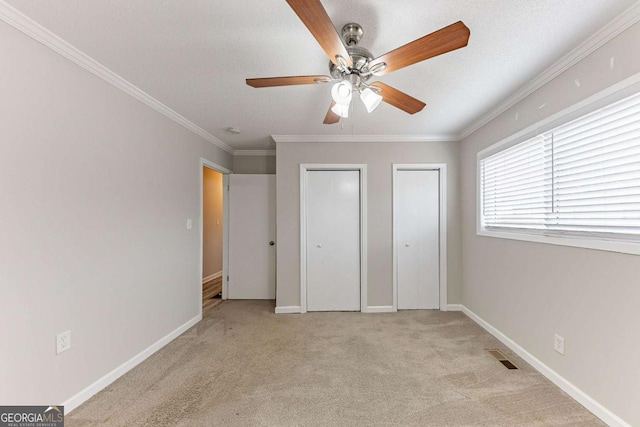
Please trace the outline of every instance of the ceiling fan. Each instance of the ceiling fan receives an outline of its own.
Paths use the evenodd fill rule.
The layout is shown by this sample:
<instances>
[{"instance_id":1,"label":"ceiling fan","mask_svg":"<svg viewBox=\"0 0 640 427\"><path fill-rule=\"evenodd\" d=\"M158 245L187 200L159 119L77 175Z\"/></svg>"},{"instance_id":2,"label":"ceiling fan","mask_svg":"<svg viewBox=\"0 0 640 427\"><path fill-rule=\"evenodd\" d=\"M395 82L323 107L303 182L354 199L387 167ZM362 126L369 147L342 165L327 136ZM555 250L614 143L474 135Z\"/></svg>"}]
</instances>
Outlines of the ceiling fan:
<instances>
[{"instance_id":1,"label":"ceiling fan","mask_svg":"<svg viewBox=\"0 0 640 427\"><path fill-rule=\"evenodd\" d=\"M327 13L319 0L285 0L310 31L330 59L329 68L330 77L325 75L295 76L246 79L246 83L255 88L295 85L315 84L336 82L332 88L332 101L323 123L328 124L338 123L341 117L347 118L353 92L358 91L367 111L371 112L383 101L410 114L414 114L422 110L426 104L394 88L379 82L367 83L374 76L380 76L416 63L467 46L471 31L460 21L427 35L376 58L366 49L357 45L363 34L361 26L355 23L346 24L342 29L342 40L335 29Z\"/></svg>"}]
</instances>

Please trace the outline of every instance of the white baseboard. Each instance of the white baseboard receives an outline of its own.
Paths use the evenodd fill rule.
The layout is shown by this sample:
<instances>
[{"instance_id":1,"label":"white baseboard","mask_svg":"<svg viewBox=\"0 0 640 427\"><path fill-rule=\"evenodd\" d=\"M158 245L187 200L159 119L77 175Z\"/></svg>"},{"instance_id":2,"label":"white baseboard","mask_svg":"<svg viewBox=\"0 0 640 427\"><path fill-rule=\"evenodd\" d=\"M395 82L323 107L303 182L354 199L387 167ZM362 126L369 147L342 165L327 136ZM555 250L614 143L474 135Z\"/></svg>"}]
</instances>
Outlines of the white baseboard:
<instances>
[{"instance_id":1,"label":"white baseboard","mask_svg":"<svg viewBox=\"0 0 640 427\"><path fill-rule=\"evenodd\" d=\"M284 314L301 313L301 307L299 306L282 306L280 307L276 307L275 309L275 313L278 314Z\"/></svg>"},{"instance_id":2,"label":"white baseboard","mask_svg":"<svg viewBox=\"0 0 640 427\"><path fill-rule=\"evenodd\" d=\"M214 279L218 278L222 276L222 271L217 272L209 276L203 278L202 281L203 284Z\"/></svg>"},{"instance_id":3,"label":"white baseboard","mask_svg":"<svg viewBox=\"0 0 640 427\"><path fill-rule=\"evenodd\" d=\"M461 304L447 304L446 309L446 311L463 311L463 307L465 307Z\"/></svg>"},{"instance_id":4,"label":"white baseboard","mask_svg":"<svg viewBox=\"0 0 640 427\"><path fill-rule=\"evenodd\" d=\"M90 398L122 376L176 338L197 323L202 319L202 314L199 315L188 321L135 356L102 377L62 403L65 409L65 413L68 414Z\"/></svg>"},{"instance_id":5,"label":"white baseboard","mask_svg":"<svg viewBox=\"0 0 640 427\"><path fill-rule=\"evenodd\" d=\"M398 310L395 310L393 306L368 306L364 312L369 313L384 313L395 312Z\"/></svg>"},{"instance_id":6,"label":"white baseboard","mask_svg":"<svg viewBox=\"0 0 640 427\"><path fill-rule=\"evenodd\" d=\"M608 425L612 427L632 427L630 425L580 389L545 364L534 356L503 333L480 317L464 305L460 305L462 311L470 318L490 333L518 355L548 379Z\"/></svg>"}]
</instances>

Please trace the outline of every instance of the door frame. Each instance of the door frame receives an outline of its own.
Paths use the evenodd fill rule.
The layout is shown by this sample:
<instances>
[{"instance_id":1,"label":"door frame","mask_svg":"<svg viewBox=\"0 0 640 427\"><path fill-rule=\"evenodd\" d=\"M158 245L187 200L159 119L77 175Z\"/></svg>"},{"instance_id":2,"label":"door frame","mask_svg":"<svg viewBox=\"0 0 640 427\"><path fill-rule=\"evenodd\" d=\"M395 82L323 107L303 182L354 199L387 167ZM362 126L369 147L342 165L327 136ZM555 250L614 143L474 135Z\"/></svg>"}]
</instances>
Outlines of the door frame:
<instances>
[{"instance_id":1,"label":"door frame","mask_svg":"<svg viewBox=\"0 0 640 427\"><path fill-rule=\"evenodd\" d=\"M198 274L200 286L199 301L199 305L200 315L202 315L202 289L203 285L202 281L204 238L203 220L204 202L204 177L203 168L206 167L222 174L223 176L223 245L222 276L222 300L227 299L228 289L228 283L227 279L228 273L228 258L229 240L228 236L229 212L229 181L228 176L234 172L221 166L200 156L199 165L199 192L200 204L199 219L200 241L199 267Z\"/></svg>"},{"instance_id":2,"label":"door frame","mask_svg":"<svg viewBox=\"0 0 640 427\"><path fill-rule=\"evenodd\" d=\"M306 248L307 242L307 223L306 216L307 195L308 191L307 184L307 171L359 171L360 180L360 312L366 312L367 304L367 191L367 164L300 164L300 301L301 313L307 313L307 252Z\"/></svg>"},{"instance_id":3,"label":"door frame","mask_svg":"<svg viewBox=\"0 0 640 427\"><path fill-rule=\"evenodd\" d=\"M440 311L447 311L447 165L443 163L430 163L428 164L392 164L392 192L393 196L392 219L392 231L393 261L392 273L393 277L393 310L398 311L398 273L397 226L396 222L397 218L398 190L398 172L403 170L416 171L439 171L439 301Z\"/></svg>"}]
</instances>

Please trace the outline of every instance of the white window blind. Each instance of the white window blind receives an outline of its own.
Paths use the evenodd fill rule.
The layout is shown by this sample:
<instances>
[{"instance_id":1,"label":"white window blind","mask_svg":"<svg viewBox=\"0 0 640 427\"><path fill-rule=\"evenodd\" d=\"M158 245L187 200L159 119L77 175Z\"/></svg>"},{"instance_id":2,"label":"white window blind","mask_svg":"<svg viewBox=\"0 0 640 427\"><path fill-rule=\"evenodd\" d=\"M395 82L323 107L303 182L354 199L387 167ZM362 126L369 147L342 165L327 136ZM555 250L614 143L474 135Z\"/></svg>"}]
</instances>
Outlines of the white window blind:
<instances>
[{"instance_id":1,"label":"white window blind","mask_svg":"<svg viewBox=\"0 0 640 427\"><path fill-rule=\"evenodd\" d=\"M487 230L522 231L555 235L592 235L625 239L640 239L640 93L557 127L550 131L481 160L481 202L482 226Z\"/></svg>"},{"instance_id":2,"label":"white window blind","mask_svg":"<svg viewBox=\"0 0 640 427\"><path fill-rule=\"evenodd\" d=\"M512 147L483 160L481 174L483 194L483 207L484 225L488 227L544 229L548 214L551 212L551 158L547 141L541 136Z\"/></svg>"}]
</instances>

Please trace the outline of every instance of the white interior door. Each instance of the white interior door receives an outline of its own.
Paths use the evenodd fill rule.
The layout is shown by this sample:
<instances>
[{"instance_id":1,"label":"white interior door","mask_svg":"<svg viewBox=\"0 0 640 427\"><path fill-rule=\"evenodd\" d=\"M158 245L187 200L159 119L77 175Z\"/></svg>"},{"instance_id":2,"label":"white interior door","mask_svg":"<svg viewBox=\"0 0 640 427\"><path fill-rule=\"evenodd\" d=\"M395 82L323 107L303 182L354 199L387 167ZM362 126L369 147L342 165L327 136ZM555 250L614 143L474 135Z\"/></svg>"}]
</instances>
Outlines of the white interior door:
<instances>
[{"instance_id":1,"label":"white interior door","mask_svg":"<svg viewBox=\"0 0 640 427\"><path fill-rule=\"evenodd\" d=\"M275 175L253 175L231 174L229 178L229 274L228 299L275 299L275 256L276 216Z\"/></svg>"},{"instance_id":2,"label":"white interior door","mask_svg":"<svg viewBox=\"0 0 640 427\"><path fill-rule=\"evenodd\" d=\"M439 240L439 198L439 170L397 170L396 195L396 232L398 309L439 309L439 281L440 277Z\"/></svg>"},{"instance_id":3,"label":"white interior door","mask_svg":"<svg viewBox=\"0 0 640 427\"><path fill-rule=\"evenodd\" d=\"M307 311L360 311L360 305L360 171L309 170L307 174L307 197L306 201L307 225L306 247L307 261Z\"/></svg>"}]
</instances>

